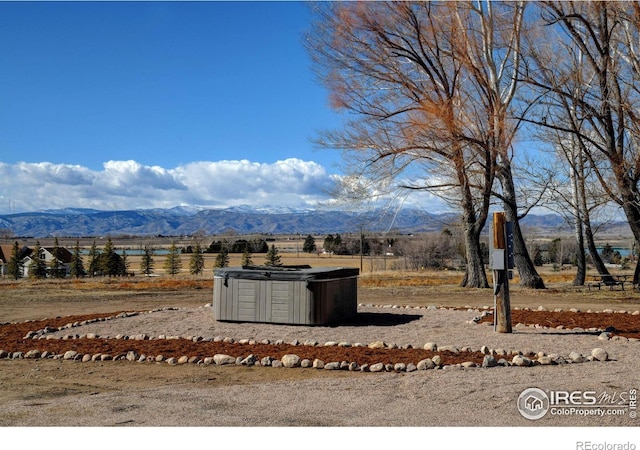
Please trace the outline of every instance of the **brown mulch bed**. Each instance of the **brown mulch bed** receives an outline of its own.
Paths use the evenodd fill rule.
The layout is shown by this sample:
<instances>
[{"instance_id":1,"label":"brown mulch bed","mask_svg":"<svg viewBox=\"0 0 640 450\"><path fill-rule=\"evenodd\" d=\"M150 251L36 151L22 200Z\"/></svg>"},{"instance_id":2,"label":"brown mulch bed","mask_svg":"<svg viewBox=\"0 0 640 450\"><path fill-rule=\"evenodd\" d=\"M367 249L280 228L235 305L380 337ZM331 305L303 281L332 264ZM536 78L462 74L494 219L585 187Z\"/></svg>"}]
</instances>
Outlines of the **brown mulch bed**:
<instances>
[{"instance_id":1,"label":"brown mulch bed","mask_svg":"<svg viewBox=\"0 0 640 450\"><path fill-rule=\"evenodd\" d=\"M24 339L28 332L44 329L46 327L58 328L70 323L117 315L117 313L97 314L56 318L12 324L0 325L0 349L9 352L26 352L30 350L46 351L52 354L61 354L72 349L80 354L107 354L113 357L124 355L129 351L152 356L162 355L166 358L183 356L203 358L217 354L225 354L245 357L252 354L259 359L268 356L280 360L284 354L296 354L302 359L319 359L325 362L356 362L361 365L380 363L390 364L401 363L416 363L421 360L439 354L444 365L461 363L469 360L481 365L484 355L479 352L462 352L454 354L449 352L433 352L422 349L370 349L366 347L310 346L283 344L246 344L202 341L196 342L186 339L161 339L143 340L121 339L64 339L44 340ZM551 328L562 326L567 329L579 327L586 330L592 328L603 330L612 327L616 330L611 334L633 338L640 338L640 315L614 313L586 313L512 310L512 324L537 324ZM487 316L479 322L492 322L492 316Z\"/></svg>"},{"instance_id":2,"label":"brown mulch bed","mask_svg":"<svg viewBox=\"0 0 640 450\"><path fill-rule=\"evenodd\" d=\"M640 338L640 315L635 315L624 313L590 313L565 311L561 312L543 311L511 310L512 323L514 326L519 323L527 325L533 325L537 324L551 328L555 328L562 326L566 329L581 328L586 330L592 328L596 328L602 330L613 327L612 335L616 335L631 338ZM486 316L478 323L489 322L493 322L493 316Z\"/></svg>"}]
</instances>

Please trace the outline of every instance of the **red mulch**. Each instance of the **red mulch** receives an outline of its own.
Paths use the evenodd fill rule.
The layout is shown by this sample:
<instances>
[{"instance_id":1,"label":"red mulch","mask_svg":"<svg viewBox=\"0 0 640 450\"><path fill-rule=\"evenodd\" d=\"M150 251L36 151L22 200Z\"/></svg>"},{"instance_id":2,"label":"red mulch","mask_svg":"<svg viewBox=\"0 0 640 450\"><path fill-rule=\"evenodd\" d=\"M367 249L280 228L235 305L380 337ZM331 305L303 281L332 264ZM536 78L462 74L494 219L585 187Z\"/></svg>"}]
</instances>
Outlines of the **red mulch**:
<instances>
[{"instance_id":1,"label":"red mulch","mask_svg":"<svg viewBox=\"0 0 640 450\"><path fill-rule=\"evenodd\" d=\"M28 332L40 330L46 327L58 328L67 324L97 318L113 316L119 313L108 313L66 317L12 324L0 325L0 349L9 352L36 350L60 354L72 349L80 354L106 354L116 357L131 351L150 356L162 355L166 358L185 356L203 358L217 354L225 354L244 357L252 354L259 359L268 356L280 360L284 354L296 354L302 359L320 359L326 363L347 361L370 365L381 362L386 364L405 363L417 364L420 360L433 357L435 353L422 349L370 349L366 347L334 347L293 345L247 344L202 341L197 343L187 339L153 340L94 339L52 340L41 340L23 339ZM612 334L628 337L640 338L640 315L613 313L583 313L513 310L512 314L512 323L535 324L555 328L561 325L568 329L578 327L585 329L593 328L604 329L614 327L616 331ZM455 364L467 361L482 363L484 355L479 352L463 352L455 354L448 352L435 352L442 357L442 364ZM492 322L493 318L487 315L481 322Z\"/></svg>"},{"instance_id":2,"label":"red mulch","mask_svg":"<svg viewBox=\"0 0 640 450\"><path fill-rule=\"evenodd\" d=\"M551 328L555 328L562 325L565 329L580 328L586 329L593 328L604 330L610 327L614 327L616 331L611 334L631 338L640 338L640 315L625 314L619 313L590 313L565 311L561 312L541 311L511 310L512 323L514 326L520 322L526 325L535 324ZM487 316L479 322L493 322L493 316Z\"/></svg>"}]
</instances>

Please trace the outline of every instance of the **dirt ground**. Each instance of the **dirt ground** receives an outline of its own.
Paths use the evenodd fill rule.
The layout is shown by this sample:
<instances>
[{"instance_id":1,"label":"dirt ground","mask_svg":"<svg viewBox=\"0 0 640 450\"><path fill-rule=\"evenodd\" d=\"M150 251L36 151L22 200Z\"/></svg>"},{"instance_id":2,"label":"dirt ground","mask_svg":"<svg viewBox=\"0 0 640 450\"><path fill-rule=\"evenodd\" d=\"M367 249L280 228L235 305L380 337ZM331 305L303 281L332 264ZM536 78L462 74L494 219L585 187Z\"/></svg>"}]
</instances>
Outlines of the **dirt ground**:
<instances>
[{"instance_id":1,"label":"dirt ground","mask_svg":"<svg viewBox=\"0 0 640 450\"><path fill-rule=\"evenodd\" d=\"M426 342L469 348L475 355L482 346L527 352L568 355L572 350L588 356L593 348L605 348L611 360L533 367L462 368L455 366L428 371L368 373L306 368L283 368L116 361L81 362L58 359L0 359L0 425L7 427L67 426L96 427L330 427L334 428L437 427L582 427L582 432L617 430L615 436L625 436L619 427L637 427L638 421L630 417L629 393L640 386L639 368L640 350L638 316L631 314L640 309L640 294L633 291L591 290L560 285L538 292L513 287L511 297L515 329L513 334L495 333L490 325L468 323L493 302L491 290L466 290L450 286L407 286L358 288L360 322L328 327L304 327L285 325L216 322L206 304L213 300L208 283L187 283L183 286L124 286L120 284L0 283L0 333L6 339L12 326L45 319L64 322L68 316L111 314L121 311L144 311L136 316L85 325L51 335L95 333L99 336L132 335L139 333L243 339L341 341L370 343L377 340L420 348ZM547 391L591 392L612 404L624 404L624 415L586 415L584 408L571 415L550 414L539 420L529 420L517 412L517 399L523 391L534 387ZM613 325L620 338L602 341L594 329L602 329ZM87 342L82 339L56 340L38 342L61 344ZM457 307L453 309L425 309L428 305ZM302 354L303 346L285 349ZM556 322L551 322L553 309L564 310L554 315ZM569 308L578 308L581 313L569 313ZM27 324L38 329L40 321ZM578 317L597 322L579 322ZM589 312L611 310L608 314Z\"/></svg>"}]
</instances>

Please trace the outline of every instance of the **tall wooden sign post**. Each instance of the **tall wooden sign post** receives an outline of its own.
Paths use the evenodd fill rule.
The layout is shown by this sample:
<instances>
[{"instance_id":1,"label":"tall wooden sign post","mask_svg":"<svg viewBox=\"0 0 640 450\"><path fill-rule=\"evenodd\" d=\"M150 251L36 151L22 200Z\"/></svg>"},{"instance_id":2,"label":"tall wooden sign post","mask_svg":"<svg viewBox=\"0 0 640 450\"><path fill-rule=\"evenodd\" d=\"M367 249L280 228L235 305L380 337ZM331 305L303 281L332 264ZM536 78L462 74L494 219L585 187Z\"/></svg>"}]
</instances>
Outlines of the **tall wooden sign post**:
<instances>
[{"instance_id":1,"label":"tall wooden sign post","mask_svg":"<svg viewBox=\"0 0 640 450\"><path fill-rule=\"evenodd\" d=\"M512 232L511 223L506 221L504 212L498 212L493 214L493 220L491 228L491 235L489 240L490 246L490 265L493 273L494 293L494 331L505 333L511 333L512 329L509 288L509 279L510 269L514 268L513 259Z\"/></svg>"}]
</instances>

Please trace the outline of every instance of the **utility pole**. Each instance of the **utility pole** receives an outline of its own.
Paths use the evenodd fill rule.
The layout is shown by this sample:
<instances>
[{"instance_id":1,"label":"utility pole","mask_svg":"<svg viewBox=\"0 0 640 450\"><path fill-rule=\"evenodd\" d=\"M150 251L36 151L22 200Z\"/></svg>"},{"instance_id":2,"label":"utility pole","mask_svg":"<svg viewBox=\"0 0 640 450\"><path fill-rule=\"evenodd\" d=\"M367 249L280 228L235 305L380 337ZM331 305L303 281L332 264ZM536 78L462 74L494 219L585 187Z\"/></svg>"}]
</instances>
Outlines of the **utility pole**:
<instances>
[{"instance_id":1,"label":"utility pole","mask_svg":"<svg viewBox=\"0 0 640 450\"><path fill-rule=\"evenodd\" d=\"M493 214L493 220L491 228L490 245L490 265L492 270L494 287L494 331L502 333L512 333L512 327L510 301L509 286L509 281L511 270L514 266L513 257L513 245L512 224L506 221L505 212L497 212Z\"/></svg>"}]
</instances>

